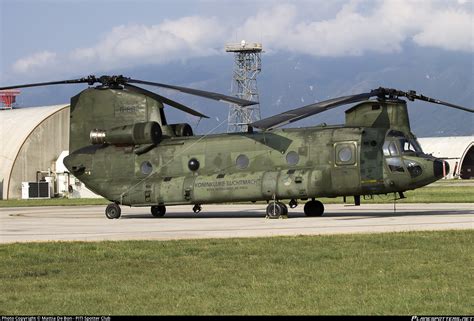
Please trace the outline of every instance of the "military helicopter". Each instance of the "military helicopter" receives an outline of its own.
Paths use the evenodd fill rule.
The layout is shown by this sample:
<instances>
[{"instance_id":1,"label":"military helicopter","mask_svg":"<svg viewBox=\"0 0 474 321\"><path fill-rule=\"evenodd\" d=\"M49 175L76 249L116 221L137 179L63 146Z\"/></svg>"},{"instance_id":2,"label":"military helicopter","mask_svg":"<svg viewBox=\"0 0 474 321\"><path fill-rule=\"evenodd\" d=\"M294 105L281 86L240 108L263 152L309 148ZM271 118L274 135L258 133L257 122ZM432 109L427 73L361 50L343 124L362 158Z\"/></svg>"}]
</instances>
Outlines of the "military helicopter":
<instances>
[{"instance_id":1,"label":"military helicopter","mask_svg":"<svg viewBox=\"0 0 474 321\"><path fill-rule=\"evenodd\" d=\"M78 79L4 87L0 89L5 89L75 83L100 84L88 88L71 98L70 111L70 155L64 159L65 166L91 190L111 201L104 212L108 219L118 219L121 215L120 205L150 207L153 217L163 217L166 212L166 206L191 204L195 213L200 212L203 204L228 202L267 201L266 217L277 218L288 213L288 208L283 201L287 199L289 208L297 207L299 201L306 201L303 212L308 216L323 216L324 206L317 198L324 197L353 196L355 205L360 205L361 196L393 193L404 199L404 192L427 185L445 176L450 171L447 163L424 153L411 130L405 98L411 101L418 100L443 105L473 113L474 110L421 95L414 92L380 87L369 92L335 98L315 103L251 123L246 133L195 135L188 123L168 124L164 112L165 104L195 116L207 118L205 115L179 103L133 84L154 86L235 104L245 107L257 103L216 93L118 76L88 77ZM275 129L281 126L340 106L356 104L345 112L346 120L344 125Z\"/></svg>"}]
</instances>

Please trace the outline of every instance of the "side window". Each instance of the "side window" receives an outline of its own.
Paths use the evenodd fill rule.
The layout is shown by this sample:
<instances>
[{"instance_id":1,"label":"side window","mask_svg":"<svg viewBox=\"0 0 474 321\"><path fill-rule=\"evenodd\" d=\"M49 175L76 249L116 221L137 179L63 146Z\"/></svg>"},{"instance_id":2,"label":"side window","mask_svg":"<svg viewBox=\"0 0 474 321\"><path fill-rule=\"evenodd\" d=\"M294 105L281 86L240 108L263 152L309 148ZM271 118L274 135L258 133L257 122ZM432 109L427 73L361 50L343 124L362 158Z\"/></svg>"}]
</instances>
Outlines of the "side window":
<instances>
[{"instance_id":1,"label":"side window","mask_svg":"<svg viewBox=\"0 0 474 321\"><path fill-rule=\"evenodd\" d=\"M154 167L152 163L148 160L147 160L136 162L134 167L135 175L138 177L142 177L150 175L154 172ZM120 172L116 175L121 175L122 178L127 173L123 172L125 170L124 169L119 167L115 169L119 171Z\"/></svg>"},{"instance_id":2,"label":"side window","mask_svg":"<svg viewBox=\"0 0 474 321\"><path fill-rule=\"evenodd\" d=\"M392 141L389 145L389 149L391 157L392 156L399 156L399 152L398 151L395 143L393 142Z\"/></svg>"},{"instance_id":3,"label":"side window","mask_svg":"<svg viewBox=\"0 0 474 321\"><path fill-rule=\"evenodd\" d=\"M386 159L389 169L393 172L405 172L401 158L397 157L392 157L394 158L388 158Z\"/></svg>"},{"instance_id":4,"label":"side window","mask_svg":"<svg viewBox=\"0 0 474 321\"><path fill-rule=\"evenodd\" d=\"M405 171L400 155L400 152L398 147L396 143L396 141L389 141L391 140L384 142L383 148L383 152L386 159L387 164L391 172L397 173L404 173ZM403 149L403 144L402 147Z\"/></svg>"},{"instance_id":5,"label":"side window","mask_svg":"<svg viewBox=\"0 0 474 321\"><path fill-rule=\"evenodd\" d=\"M151 174L153 168L152 164L148 161L143 161L140 166L140 170L142 174L147 175Z\"/></svg>"},{"instance_id":6,"label":"side window","mask_svg":"<svg viewBox=\"0 0 474 321\"><path fill-rule=\"evenodd\" d=\"M299 161L299 155L295 151L291 151L287 153L286 158L287 164L291 166L297 165Z\"/></svg>"},{"instance_id":7,"label":"side window","mask_svg":"<svg viewBox=\"0 0 474 321\"><path fill-rule=\"evenodd\" d=\"M396 145L394 141L386 141L383 146L384 157L385 156L399 156L399 153Z\"/></svg>"},{"instance_id":8,"label":"side window","mask_svg":"<svg viewBox=\"0 0 474 321\"><path fill-rule=\"evenodd\" d=\"M357 157L356 152L356 147L355 143L336 143L335 146L335 155L336 165L340 166L341 165L354 165L356 162Z\"/></svg>"},{"instance_id":9,"label":"side window","mask_svg":"<svg viewBox=\"0 0 474 321\"><path fill-rule=\"evenodd\" d=\"M236 159L236 167L239 169L246 169L249 165L249 158L244 154L240 154Z\"/></svg>"}]
</instances>

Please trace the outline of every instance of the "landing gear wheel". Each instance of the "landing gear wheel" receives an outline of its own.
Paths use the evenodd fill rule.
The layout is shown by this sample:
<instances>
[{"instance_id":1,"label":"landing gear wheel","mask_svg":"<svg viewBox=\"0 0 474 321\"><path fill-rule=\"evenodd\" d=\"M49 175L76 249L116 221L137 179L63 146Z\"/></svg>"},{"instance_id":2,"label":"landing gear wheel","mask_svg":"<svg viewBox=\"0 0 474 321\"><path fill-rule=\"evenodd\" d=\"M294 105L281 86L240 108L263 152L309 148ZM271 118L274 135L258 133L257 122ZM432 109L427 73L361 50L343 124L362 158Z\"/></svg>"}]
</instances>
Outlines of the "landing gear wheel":
<instances>
[{"instance_id":1,"label":"landing gear wheel","mask_svg":"<svg viewBox=\"0 0 474 321\"><path fill-rule=\"evenodd\" d=\"M281 215L287 215L288 211L288 210L285 205L279 202L270 202L266 208L266 212L267 218L272 219L276 219L280 218Z\"/></svg>"},{"instance_id":2,"label":"landing gear wheel","mask_svg":"<svg viewBox=\"0 0 474 321\"><path fill-rule=\"evenodd\" d=\"M201 205L197 204L195 204L193 208L193 212L197 214L198 213L202 210L202 209Z\"/></svg>"},{"instance_id":3,"label":"landing gear wheel","mask_svg":"<svg viewBox=\"0 0 474 321\"><path fill-rule=\"evenodd\" d=\"M307 202L304 207L304 212L306 216L313 217L318 216L322 216L324 212L324 205L319 201L313 200Z\"/></svg>"},{"instance_id":4,"label":"landing gear wheel","mask_svg":"<svg viewBox=\"0 0 474 321\"><path fill-rule=\"evenodd\" d=\"M165 215L166 211L166 207L163 205L153 205L155 206L151 206L151 213L153 217L163 217Z\"/></svg>"},{"instance_id":5,"label":"landing gear wheel","mask_svg":"<svg viewBox=\"0 0 474 321\"><path fill-rule=\"evenodd\" d=\"M108 219L118 219L121 215L121 209L119 205L115 203L111 203L106 207L105 214Z\"/></svg>"},{"instance_id":6,"label":"landing gear wheel","mask_svg":"<svg viewBox=\"0 0 474 321\"><path fill-rule=\"evenodd\" d=\"M298 205L298 202L294 199L291 199L289 203L289 207L293 209L294 207L295 209Z\"/></svg>"}]
</instances>

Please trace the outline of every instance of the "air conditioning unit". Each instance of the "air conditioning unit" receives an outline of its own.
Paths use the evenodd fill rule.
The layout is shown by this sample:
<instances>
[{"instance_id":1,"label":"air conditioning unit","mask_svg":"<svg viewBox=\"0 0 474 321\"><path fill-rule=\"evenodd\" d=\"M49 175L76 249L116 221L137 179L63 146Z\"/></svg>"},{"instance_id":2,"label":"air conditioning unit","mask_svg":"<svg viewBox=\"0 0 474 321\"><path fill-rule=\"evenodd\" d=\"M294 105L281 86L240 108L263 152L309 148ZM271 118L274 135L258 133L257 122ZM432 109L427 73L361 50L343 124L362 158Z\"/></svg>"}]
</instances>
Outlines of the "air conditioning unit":
<instances>
[{"instance_id":1,"label":"air conditioning unit","mask_svg":"<svg viewBox=\"0 0 474 321\"><path fill-rule=\"evenodd\" d=\"M51 193L50 182L22 182L22 199L36 199L51 198Z\"/></svg>"}]
</instances>

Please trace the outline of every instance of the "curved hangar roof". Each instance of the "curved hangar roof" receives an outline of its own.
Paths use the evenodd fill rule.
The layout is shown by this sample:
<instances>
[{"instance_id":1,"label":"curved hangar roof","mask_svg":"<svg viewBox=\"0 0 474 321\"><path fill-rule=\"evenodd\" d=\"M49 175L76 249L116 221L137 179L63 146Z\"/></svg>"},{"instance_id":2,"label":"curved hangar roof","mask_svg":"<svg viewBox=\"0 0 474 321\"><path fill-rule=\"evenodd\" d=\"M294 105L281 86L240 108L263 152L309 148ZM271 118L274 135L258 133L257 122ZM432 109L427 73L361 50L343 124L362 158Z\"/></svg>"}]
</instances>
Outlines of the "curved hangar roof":
<instances>
[{"instance_id":1,"label":"curved hangar roof","mask_svg":"<svg viewBox=\"0 0 474 321\"><path fill-rule=\"evenodd\" d=\"M431 154L435 157L444 159L448 161L450 166L450 172L447 177L450 178L460 176L464 178L474 177L474 171L473 167L474 159L474 136L454 136L450 137L439 137L417 138L422 148L425 153Z\"/></svg>"},{"instance_id":2,"label":"curved hangar roof","mask_svg":"<svg viewBox=\"0 0 474 321\"><path fill-rule=\"evenodd\" d=\"M56 160L62 150L68 150L69 140L69 105L62 104L53 106L21 108L0 111L0 135L1 139L0 160L0 199L21 198L21 181L36 181L36 171L51 169L51 163Z\"/></svg>"}]
</instances>

